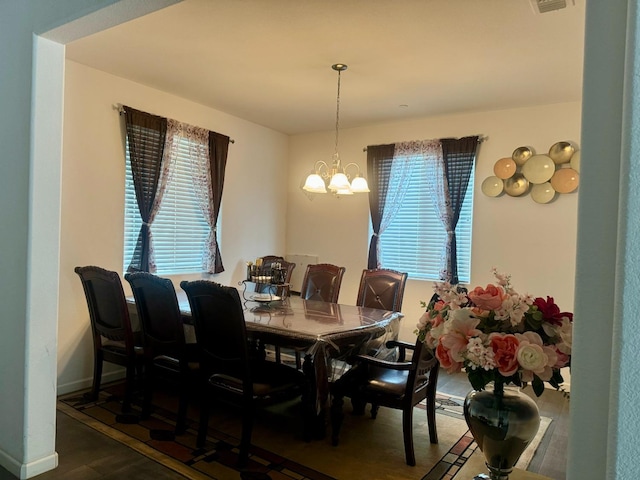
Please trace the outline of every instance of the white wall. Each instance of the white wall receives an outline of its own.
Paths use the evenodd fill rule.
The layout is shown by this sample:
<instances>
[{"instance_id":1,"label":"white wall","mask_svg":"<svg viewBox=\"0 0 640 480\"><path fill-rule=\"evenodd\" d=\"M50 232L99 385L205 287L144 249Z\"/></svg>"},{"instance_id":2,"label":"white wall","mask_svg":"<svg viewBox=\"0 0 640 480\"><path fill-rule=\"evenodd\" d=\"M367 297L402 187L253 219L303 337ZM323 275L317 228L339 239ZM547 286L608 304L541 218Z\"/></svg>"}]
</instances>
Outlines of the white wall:
<instances>
[{"instance_id":1,"label":"white wall","mask_svg":"<svg viewBox=\"0 0 640 480\"><path fill-rule=\"evenodd\" d=\"M490 270L493 266L512 275L513 285L518 291L538 296L552 295L563 310L573 311L578 188L576 193L562 195L551 203L543 205L535 203L529 195L517 198L506 196L491 198L481 194L480 187L483 179L492 174L495 160L510 156L515 148L525 145L533 147L537 153L546 153L552 144L562 140L580 142L580 104L576 102L518 109L429 118L340 130L340 152L342 163L356 162L364 169L366 165L365 146L399 141L463 136L479 134L489 137L480 147L476 165L471 276L471 285L484 285L493 280ZM366 195L338 198L328 195L318 195L311 202L300 188L300 182L318 160L329 161L333 152L334 131L291 137L289 193L287 217L287 253L318 255L320 261L346 266L340 297L340 303L354 303L362 270L366 268L369 237L368 199ZM428 300L432 293L432 283L408 279L402 310L406 317L402 325L401 338L414 340L413 331L421 313L420 300Z\"/></svg>"},{"instance_id":2,"label":"white wall","mask_svg":"<svg viewBox=\"0 0 640 480\"><path fill-rule=\"evenodd\" d=\"M79 279L73 271L75 266L91 264L122 272L124 209L124 159L123 120L111 105L118 103L209 129L229 136L236 141L229 148L222 207L221 250L226 271L210 278L225 284L235 285L246 273L245 262L265 254L285 252L285 215L277 214L286 210L286 190L278 187L286 168L288 140L285 135L212 109L67 60L66 65L62 190L58 372L58 392L63 393L88 386L92 375L92 347L87 308ZM177 286L183 276L173 279ZM128 284L123 280L125 290L129 291Z\"/></svg>"}]
</instances>

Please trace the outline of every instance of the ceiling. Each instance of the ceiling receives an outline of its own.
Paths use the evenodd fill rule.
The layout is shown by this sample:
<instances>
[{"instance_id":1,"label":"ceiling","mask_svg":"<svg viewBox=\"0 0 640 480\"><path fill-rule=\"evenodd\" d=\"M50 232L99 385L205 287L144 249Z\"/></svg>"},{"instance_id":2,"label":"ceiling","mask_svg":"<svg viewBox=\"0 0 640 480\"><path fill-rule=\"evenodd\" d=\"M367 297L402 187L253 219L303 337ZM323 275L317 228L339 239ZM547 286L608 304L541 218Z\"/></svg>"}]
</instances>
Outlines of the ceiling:
<instances>
[{"instance_id":1,"label":"ceiling","mask_svg":"<svg viewBox=\"0 0 640 480\"><path fill-rule=\"evenodd\" d=\"M564 9L541 14L535 13L529 0L185 0L178 4L67 44L67 59L179 96L287 134L329 130L335 128L337 74L330 66L336 62L349 65L341 77L340 128L435 115L504 109L581 100L585 0L576 0Z\"/></svg>"}]
</instances>

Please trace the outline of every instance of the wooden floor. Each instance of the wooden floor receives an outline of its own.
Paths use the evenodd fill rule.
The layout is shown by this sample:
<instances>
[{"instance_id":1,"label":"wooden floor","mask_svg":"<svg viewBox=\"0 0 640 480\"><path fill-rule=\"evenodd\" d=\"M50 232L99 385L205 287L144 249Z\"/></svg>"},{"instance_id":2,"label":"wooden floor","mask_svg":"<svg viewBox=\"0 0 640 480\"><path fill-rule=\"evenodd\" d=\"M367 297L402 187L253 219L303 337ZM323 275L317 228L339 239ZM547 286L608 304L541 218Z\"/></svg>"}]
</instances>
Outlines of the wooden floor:
<instances>
[{"instance_id":1,"label":"wooden floor","mask_svg":"<svg viewBox=\"0 0 640 480\"><path fill-rule=\"evenodd\" d=\"M150 479L157 480L183 478L174 472L110 438L59 412L57 422L57 433L56 450L59 455L59 467L34 478L41 480L133 479L138 480ZM562 392L547 390L537 401L541 415L552 418L552 421L528 469L556 480L564 480L568 437L569 401ZM464 397L470 389L465 374L449 375L442 371L438 383L438 390L444 393ZM16 478L0 467L0 480L12 480ZM524 389L530 393L530 389Z\"/></svg>"}]
</instances>

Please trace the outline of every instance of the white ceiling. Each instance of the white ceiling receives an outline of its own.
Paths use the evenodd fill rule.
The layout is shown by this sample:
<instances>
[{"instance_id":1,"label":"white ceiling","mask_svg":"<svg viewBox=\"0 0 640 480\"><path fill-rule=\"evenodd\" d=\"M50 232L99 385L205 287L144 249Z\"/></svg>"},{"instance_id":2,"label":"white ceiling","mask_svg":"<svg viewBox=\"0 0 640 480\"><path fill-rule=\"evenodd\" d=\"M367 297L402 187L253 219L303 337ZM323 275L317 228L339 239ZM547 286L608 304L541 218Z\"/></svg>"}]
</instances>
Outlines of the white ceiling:
<instances>
[{"instance_id":1,"label":"white ceiling","mask_svg":"<svg viewBox=\"0 0 640 480\"><path fill-rule=\"evenodd\" d=\"M542 14L534 13L529 0L186 0L178 4L68 44L66 58L156 88L288 134L328 130L335 127L337 74L330 66L336 62L349 65L341 80L340 128L415 117L510 108L581 100L585 1L577 0L564 9Z\"/></svg>"}]
</instances>

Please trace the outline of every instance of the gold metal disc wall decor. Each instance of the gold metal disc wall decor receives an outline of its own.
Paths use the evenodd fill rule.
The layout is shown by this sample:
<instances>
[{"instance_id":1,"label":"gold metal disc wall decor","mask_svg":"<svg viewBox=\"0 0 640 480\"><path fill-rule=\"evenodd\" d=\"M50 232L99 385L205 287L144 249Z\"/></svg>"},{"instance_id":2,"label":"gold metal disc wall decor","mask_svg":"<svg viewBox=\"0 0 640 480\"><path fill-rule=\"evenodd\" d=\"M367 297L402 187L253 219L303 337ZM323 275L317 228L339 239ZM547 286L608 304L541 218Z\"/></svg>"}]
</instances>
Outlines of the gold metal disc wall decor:
<instances>
[{"instance_id":1,"label":"gold metal disc wall decor","mask_svg":"<svg viewBox=\"0 0 640 480\"><path fill-rule=\"evenodd\" d=\"M549 152L549 157L553 160L555 164L561 164L568 163L575 151L574 146L568 142L562 141L556 143L550 147Z\"/></svg>"},{"instance_id":2,"label":"gold metal disc wall decor","mask_svg":"<svg viewBox=\"0 0 640 480\"><path fill-rule=\"evenodd\" d=\"M504 189L506 193L510 196L516 197L520 196L524 194L528 191L529 187L529 182L522 173L516 173L510 178L505 181Z\"/></svg>"},{"instance_id":3,"label":"gold metal disc wall decor","mask_svg":"<svg viewBox=\"0 0 640 480\"><path fill-rule=\"evenodd\" d=\"M516 148L512 154L512 158L518 166L522 166L533 154L533 150L528 147L525 146Z\"/></svg>"},{"instance_id":4,"label":"gold metal disc wall decor","mask_svg":"<svg viewBox=\"0 0 640 480\"><path fill-rule=\"evenodd\" d=\"M534 148L527 146L521 146L516 148L510 157L501 158L495 162L493 170L494 175L485 178L481 187L483 194L490 197L499 197L504 193L512 197L520 197L530 192L532 200L539 204L545 204L553 202L561 194L567 194L575 191L579 185L580 153L574 143L569 141L559 141L550 146L547 154L536 154Z\"/></svg>"}]
</instances>

